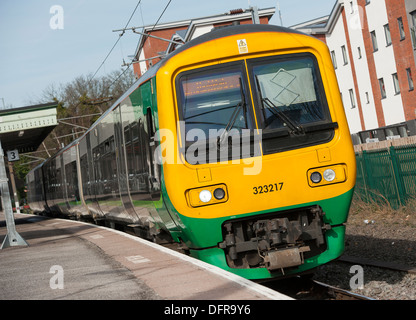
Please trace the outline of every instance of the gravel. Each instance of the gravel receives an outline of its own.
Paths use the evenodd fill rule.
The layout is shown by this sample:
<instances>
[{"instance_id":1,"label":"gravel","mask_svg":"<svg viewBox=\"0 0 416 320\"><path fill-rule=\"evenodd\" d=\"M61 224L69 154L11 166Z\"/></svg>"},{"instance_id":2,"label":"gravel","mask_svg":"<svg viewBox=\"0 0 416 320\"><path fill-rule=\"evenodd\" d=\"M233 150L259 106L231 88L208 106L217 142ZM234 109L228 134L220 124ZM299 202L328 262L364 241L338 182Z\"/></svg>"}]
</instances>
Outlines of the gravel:
<instances>
[{"instance_id":1,"label":"gravel","mask_svg":"<svg viewBox=\"0 0 416 320\"><path fill-rule=\"evenodd\" d=\"M379 261L395 263L416 268L416 200L406 206L395 211L387 205L372 204L368 205L355 199L351 208L346 230L346 240L345 255ZM381 268L365 266L359 266L358 270L363 270L363 284L360 288L359 273L355 270L350 270L352 264L336 261L318 269L313 279L347 290L354 292L379 300L416 300L416 274L410 274Z\"/></svg>"}]
</instances>

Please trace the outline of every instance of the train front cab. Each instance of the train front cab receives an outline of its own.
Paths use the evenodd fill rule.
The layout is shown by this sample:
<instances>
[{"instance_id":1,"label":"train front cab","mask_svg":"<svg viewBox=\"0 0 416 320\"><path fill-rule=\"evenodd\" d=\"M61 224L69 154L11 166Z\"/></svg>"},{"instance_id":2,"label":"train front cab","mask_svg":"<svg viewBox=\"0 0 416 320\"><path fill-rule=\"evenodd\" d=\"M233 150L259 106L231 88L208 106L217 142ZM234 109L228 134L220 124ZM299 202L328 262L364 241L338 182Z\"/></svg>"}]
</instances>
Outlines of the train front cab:
<instances>
[{"instance_id":1,"label":"train front cab","mask_svg":"<svg viewBox=\"0 0 416 320\"><path fill-rule=\"evenodd\" d=\"M165 203L180 231L172 230L173 237L187 245L193 256L248 278L266 278L297 273L311 269L338 257L343 252L345 227L355 182L355 158L335 74L327 47L317 39L285 29L269 26L232 27L200 37L198 41L184 46L164 63L157 74L158 104L159 126L179 138L169 145L169 136L158 139L169 146L164 149L164 156L162 189Z\"/></svg>"}]
</instances>

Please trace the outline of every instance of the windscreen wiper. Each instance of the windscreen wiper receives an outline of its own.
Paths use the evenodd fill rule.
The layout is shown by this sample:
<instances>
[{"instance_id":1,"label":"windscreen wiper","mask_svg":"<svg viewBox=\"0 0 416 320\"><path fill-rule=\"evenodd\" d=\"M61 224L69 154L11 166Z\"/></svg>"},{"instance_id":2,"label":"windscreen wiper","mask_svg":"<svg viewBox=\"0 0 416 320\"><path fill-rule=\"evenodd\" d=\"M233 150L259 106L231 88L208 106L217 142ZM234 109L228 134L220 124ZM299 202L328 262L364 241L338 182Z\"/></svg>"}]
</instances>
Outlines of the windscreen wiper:
<instances>
[{"instance_id":1,"label":"windscreen wiper","mask_svg":"<svg viewBox=\"0 0 416 320\"><path fill-rule=\"evenodd\" d=\"M278 107L271 102L269 98L263 98L262 92L260 87L260 83L258 79L258 78L257 74L255 77L258 91L260 95L260 100L262 104L262 107L268 109L274 116L282 121L289 128L291 133L296 134L304 134L304 130L302 126L297 124L287 116L284 112L280 111Z\"/></svg>"},{"instance_id":2,"label":"windscreen wiper","mask_svg":"<svg viewBox=\"0 0 416 320\"><path fill-rule=\"evenodd\" d=\"M239 78L240 86L241 101L236 105L234 110L224 130L217 140L217 145L219 149L222 145L224 141L228 136L229 131L231 130L234 125L241 110L242 109L244 109L244 115L246 127L247 129L247 119L246 115L247 113L246 106L246 102L244 94L242 87L242 81L241 77Z\"/></svg>"},{"instance_id":3,"label":"windscreen wiper","mask_svg":"<svg viewBox=\"0 0 416 320\"><path fill-rule=\"evenodd\" d=\"M269 98L262 98L263 106L270 110L272 114L284 122L291 131L291 133L299 134L303 134L304 130L302 126L298 125L281 111L279 110L277 106L272 103Z\"/></svg>"}]
</instances>

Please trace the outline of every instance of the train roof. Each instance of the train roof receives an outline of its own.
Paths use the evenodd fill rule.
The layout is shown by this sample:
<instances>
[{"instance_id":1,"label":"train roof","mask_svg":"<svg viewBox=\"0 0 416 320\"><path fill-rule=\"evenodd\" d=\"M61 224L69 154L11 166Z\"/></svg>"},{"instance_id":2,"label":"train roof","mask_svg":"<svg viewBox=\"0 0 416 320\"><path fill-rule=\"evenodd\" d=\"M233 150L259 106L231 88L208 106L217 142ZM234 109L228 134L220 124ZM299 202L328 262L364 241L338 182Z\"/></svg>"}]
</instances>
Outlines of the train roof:
<instances>
[{"instance_id":1,"label":"train roof","mask_svg":"<svg viewBox=\"0 0 416 320\"><path fill-rule=\"evenodd\" d=\"M137 80L107 111L103 113L102 117L111 110L128 96L142 83L143 83L154 77L159 69L170 59L188 49L206 42L225 37L238 34L261 32L269 32L286 33L306 35L306 34L296 30L269 24L245 24L247 25L226 26L215 29L192 40L186 43L178 48L163 59L154 65ZM96 120L98 124L100 119ZM90 129L94 127L93 125Z\"/></svg>"},{"instance_id":2,"label":"train roof","mask_svg":"<svg viewBox=\"0 0 416 320\"><path fill-rule=\"evenodd\" d=\"M213 30L194 39L188 42L181 46L171 53L164 59L154 66L158 65L159 68L171 58L176 55L190 48L201 44L210 41L234 35L241 34L263 32L287 33L303 35L307 35L306 34L296 30L269 24L245 24L247 25L227 26L222 27Z\"/></svg>"}]
</instances>

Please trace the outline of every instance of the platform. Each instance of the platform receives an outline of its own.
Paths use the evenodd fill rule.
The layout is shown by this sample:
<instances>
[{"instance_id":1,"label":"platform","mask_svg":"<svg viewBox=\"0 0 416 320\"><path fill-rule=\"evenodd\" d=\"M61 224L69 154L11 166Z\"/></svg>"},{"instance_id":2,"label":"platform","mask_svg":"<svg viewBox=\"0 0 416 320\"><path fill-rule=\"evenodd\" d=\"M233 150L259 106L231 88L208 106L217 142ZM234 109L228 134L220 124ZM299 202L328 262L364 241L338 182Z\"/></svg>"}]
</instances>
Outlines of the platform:
<instances>
[{"instance_id":1,"label":"platform","mask_svg":"<svg viewBox=\"0 0 416 320\"><path fill-rule=\"evenodd\" d=\"M159 245L119 231L81 222L26 214L14 214L16 229L29 245L0 249L0 300L93 300L121 299L126 300L292 300L289 297L211 265ZM4 213L0 213L0 244L7 232Z\"/></svg>"}]
</instances>

